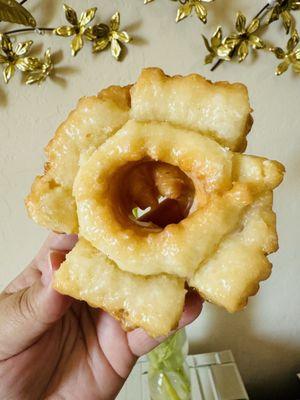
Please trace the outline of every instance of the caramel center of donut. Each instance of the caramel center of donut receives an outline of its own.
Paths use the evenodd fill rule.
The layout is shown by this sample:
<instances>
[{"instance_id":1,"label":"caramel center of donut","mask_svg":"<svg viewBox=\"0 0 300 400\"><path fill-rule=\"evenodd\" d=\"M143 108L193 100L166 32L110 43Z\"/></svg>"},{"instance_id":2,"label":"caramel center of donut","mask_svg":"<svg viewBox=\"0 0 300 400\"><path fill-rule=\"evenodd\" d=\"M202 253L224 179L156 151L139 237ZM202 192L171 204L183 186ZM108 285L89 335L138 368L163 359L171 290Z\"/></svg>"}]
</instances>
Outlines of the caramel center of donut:
<instances>
[{"instance_id":1,"label":"caramel center of donut","mask_svg":"<svg viewBox=\"0 0 300 400\"><path fill-rule=\"evenodd\" d=\"M178 223L188 215L194 199L195 189L192 180L181 170L177 167L166 163L149 160L144 160L139 162L129 163L118 170L114 175L113 194L114 209L118 218L122 220L122 224L138 227L148 230L160 231L168 225Z\"/></svg>"}]
</instances>

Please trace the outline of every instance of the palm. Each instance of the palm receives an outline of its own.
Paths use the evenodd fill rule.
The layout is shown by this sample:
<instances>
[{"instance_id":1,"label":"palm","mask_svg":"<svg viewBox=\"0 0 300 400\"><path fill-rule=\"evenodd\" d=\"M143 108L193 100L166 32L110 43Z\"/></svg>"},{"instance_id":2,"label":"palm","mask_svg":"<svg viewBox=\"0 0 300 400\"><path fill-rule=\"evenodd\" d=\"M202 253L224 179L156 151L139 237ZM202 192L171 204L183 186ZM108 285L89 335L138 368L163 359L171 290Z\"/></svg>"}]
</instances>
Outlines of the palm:
<instances>
[{"instance_id":1,"label":"palm","mask_svg":"<svg viewBox=\"0 0 300 400\"><path fill-rule=\"evenodd\" d=\"M51 260L52 268L56 269L65 258L65 254L74 246L77 238L60 235L50 235L36 258L6 289L0 296L0 397L7 399L35 400L40 399L65 399L106 400L114 398L122 386L137 358L154 348L159 342L151 338L140 328L128 333L124 332L118 322L102 310L90 308L86 303L76 301L59 294L45 284L44 279L50 282L52 274L47 257L50 249L57 249L54 259ZM201 301L197 295L189 293L186 300L186 306L179 326L183 326L195 320L201 309Z\"/></svg>"},{"instance_id":2,"label":"palm","mask_svg":"<svg viewBox=\"0 0 300 400\"><path fill-rule=\"evenodd\" d=\"M112 399L122 386L124 379L119 374L125 377L129 372L134 362L135 358L129 349L126 334L121 328L118 323L111 319L106 313L90 308L85 303L75 302L64 317L59 321L33 345L22 353L4 362L1 368L1 374L7 374L10 370L11 380L16 382L8 392L12 392L10 397L34 400L47 397L81 399ZM111 332L103 343L104 333L108 328ZM119 365L114 365L116 358L114 354L118 355ZM28 393L28 398L24 397L24 393ZM20 376L26 378L20 380Z\"/></svg>"}]
</instances>

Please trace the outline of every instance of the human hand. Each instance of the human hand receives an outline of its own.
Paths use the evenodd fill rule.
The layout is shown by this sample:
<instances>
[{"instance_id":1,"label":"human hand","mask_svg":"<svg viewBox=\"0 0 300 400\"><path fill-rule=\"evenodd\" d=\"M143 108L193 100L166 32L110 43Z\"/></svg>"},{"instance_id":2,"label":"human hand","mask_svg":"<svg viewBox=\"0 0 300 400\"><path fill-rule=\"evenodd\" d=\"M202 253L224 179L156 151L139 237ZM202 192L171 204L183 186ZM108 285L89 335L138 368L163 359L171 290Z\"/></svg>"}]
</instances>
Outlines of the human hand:
<instances>
[{"instance_id":1,"label":"human hand","mask_svg":"<svg viewBox=\"0 0 300 400\"><path fill-rule=\"evenodd\" d=\"M114 399L128 376L138 357L148 352L163 340L153 340L141 328L128 333L123 331L119 323L102 310L91 308L86 303L73 300L54 291L51 287L52 272L58 268L77 241L77 237L72 235L51 234L37 255L27 268L10 284L0 296L0 398L8 400L17 399L27 400L44 399L70 399L101 400ZM202 305L201 299L195 293L188 293L184 312L180 322L180 327L187 325L199 315Z\"/></svg>"}]
</instances>

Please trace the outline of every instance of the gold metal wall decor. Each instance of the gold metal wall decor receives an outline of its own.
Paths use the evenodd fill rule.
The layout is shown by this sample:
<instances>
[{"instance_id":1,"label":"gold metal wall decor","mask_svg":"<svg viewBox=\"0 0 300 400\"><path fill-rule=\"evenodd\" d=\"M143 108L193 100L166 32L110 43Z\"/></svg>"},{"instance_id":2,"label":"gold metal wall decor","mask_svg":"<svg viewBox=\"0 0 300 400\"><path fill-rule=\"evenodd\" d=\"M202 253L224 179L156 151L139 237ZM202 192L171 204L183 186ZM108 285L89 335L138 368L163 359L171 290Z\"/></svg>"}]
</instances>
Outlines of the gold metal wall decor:
<instances>
[{"instance_id":1,"label":"gold metal wall decor","mask_svg":"<svg viewBox=\"0 0 300 400\"><path fill-rule=\"evenodd\" d=\"M92 51L98 53L110 48L112 55L116 60L120 60L123 46L130 42L131 38L127 32L121 29L120 13L116 12L111 18L109 23L94 22L98 8L94 7L82 12L79 16L71 6L65 4L63 7L66 24L58 27L39 27L34 17L24 5L27 1L5 0L0 0L0 63L4 82L8 83L13 77L17 71L24 75L26 84L40 84L53 74L54 66L50 48L47 49L44 55L36 56L31 55L32 40L13 42L12 35L22 35L28 32L33 32L40 35L47 33L70 39L71 54L75 56L79 53L86 43L90 42ZM236 60L241 63L246 59L250 51L262 50L273 54L280 62L275 71L275 75L281 75L290 68L296 73L300 73L300 53L299 40L294 13L300 10L300 0L269 0L248 24L244 13L238 11L235 22L235 27L230 34L226 36L221 26L217 27L211 37L207 38L203 35L204 44L208 52L203 60L205 64L213 64L211 71L215 70L221 63ZM213 4L215 0L170 0L178 4L176 19L176 23L194 14L202 22L206 24L208 20L208 2ZM265 41L262 37L267 31L268 25L280 20L283 27L283 34L289 35L286 51L276 45L266 46ZM26 26L22 28L14 29L1 33L1 21ZM158 0L144 0L144 4L160 2Z\"/></svg>"},{"instance_id":2,"label":"gold metal wall decor","mask_svg":"<svg viewBox=\"0 0 300 400\"><path fill-rule=\"evenodd\" d=\"M119 61L122 51L123 45L128 43L131 39L128 33L120 30L120 13L116 12L111 18L109 24L101 23L91 24L96 15L97 10L96 6L82 12L79 17L76 11L71 7L65 4L63 6L64 14L68 24L56 28L48 27L38 27L35 19L27 9L22 5L27 1L24 0L19 3L15 0L0 0L0 20L13 23L27 26L28 28L15 29L5 32L0 32L0 61L4 82L7 83L12 79L16 71L18 71L25 75L25 80L26 84L40 84L54 72L54 64L51 55L51 51L49 47L43 56L37 57L31 55L32 40L27 41L14 44L11 39L12 35L33 32L40 34L49 33L67 38L72 37L70 45L72 55L76 56L81 49L83 48L85 41L92 42L92 51L97 53L109 47L110 45L112 56Z\"/></svg>"}]
</instances>

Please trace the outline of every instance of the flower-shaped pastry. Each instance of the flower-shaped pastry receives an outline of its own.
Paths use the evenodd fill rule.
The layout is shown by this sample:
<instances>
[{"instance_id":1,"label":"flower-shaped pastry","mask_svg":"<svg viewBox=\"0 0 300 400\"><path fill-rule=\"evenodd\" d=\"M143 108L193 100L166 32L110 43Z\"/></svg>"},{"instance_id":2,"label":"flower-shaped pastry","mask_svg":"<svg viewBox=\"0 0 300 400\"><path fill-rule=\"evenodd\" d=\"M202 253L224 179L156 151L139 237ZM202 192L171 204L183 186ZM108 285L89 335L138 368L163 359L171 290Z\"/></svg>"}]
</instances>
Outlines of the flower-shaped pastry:
<instances>
[{"instance_id":1,"label":"flower-shaped pastry","mask_svg":"<svg viewBox=\"0 0 300 400\"><path fill-rule=\"evenodd\" d=\"M233 312L245 306L248 297L256 293L260 281L269 277L271 266L266 256L278 248L274 214L272 210L272 191L282 180L284 169L280 163L263 158L241 154L246 145L246 136L252 125L247 89L242 85L223 82L213 84L198 75L168 77L159 69L151 68L143 71L135 85L122 88L114 86L104 90L98 96L81 99L77 107L60 127L46 149L48 160L44 175L36 178L26 202L30 216L38 223L59 232L79 233L79 241L55 275L54 286L60 292L88 302L92 306L103 308L120 320L126 329L142 327L152 336L165 335L177 325L183 308L187 284L197 290L202 297Z\"/></svg>"}]
</instances>

